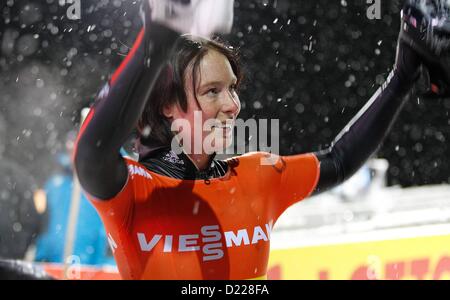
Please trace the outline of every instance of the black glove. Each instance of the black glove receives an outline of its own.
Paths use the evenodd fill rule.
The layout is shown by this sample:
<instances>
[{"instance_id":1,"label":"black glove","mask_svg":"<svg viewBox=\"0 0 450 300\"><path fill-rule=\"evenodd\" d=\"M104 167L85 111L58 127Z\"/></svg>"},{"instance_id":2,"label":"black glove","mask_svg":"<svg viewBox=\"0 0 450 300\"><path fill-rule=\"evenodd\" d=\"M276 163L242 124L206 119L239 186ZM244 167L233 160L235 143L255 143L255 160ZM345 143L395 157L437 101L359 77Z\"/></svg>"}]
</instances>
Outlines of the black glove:
<instances>
[{"instance_id":1,"label":"black glove","mask_svg":"<svg viewBox=\"0 0 450 300\"><path fill-rule=\"evenodd\" d=\"M445 97L450 96L450 8L447 0L407 0L402 11L402 17L401 30L399 38L402 42L410 46L420 57L422 63L419 93L425 96L432 97Z\"/></svg>"},{"instance_id":2,"label":"black glove","mask_svg":"<svg viewBox=\"0 0 450 300\"><path fill-rule=\"evenodd\" d=\"M407 43L402 39L400 37L402 34L402 30L398 39L396 57L394 68L395 71L398 75L401 81L405 83L413 83L418 79L421 61L419 54ZM410 86L409 84L405 86Z\"/></svg>"}]
</instances>

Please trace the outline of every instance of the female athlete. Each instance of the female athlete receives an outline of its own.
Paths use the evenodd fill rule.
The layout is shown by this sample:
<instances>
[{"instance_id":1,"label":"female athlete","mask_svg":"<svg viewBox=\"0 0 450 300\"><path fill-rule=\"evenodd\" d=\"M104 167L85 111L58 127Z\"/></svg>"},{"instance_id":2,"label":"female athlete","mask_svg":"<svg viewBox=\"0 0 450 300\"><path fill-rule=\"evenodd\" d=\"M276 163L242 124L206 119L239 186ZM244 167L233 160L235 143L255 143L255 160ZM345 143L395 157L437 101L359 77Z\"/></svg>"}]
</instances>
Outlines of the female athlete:
<instances>
[{"instance_id":1,"label":"female athlete","mask_svg":"<svg viewBox=\"0 0 450 300\"><path fill-rule=\"evenodd\" d=\"M403 106L418 74L419 66L431 57L439 57L437 52L417 34L417 22L427 22L411 5L403 9L402 25L394 68L385 83L350 122L325 152L274 157L264 152L253 152L220 161L205 148L194 153L184 145L214 136L213 146L230 144L232 128L241 108L237 90L242 76L235 50L207 38L214 33L229 33L233 18L233 0L203 0L181 1L145 0L143 6L144 25L130 53L100 93L79 134L74 157L74 164L82 187L102 218L121 276L125 279L261 279L266 277L269 256L271 231L278 218L289 206L310 196L338 185L351 176L379 147ZM139 161L120 156L120 148L136 126L140 134L138 146ZM184 120L194 126L196 113L200 113L203 120L216 120L209 130L200 130L200 138L193 128L180 130L172 125L178 120ZM271 157L272 164L262 164L263 159ZM175 152L174 145L181 146L182 153Z\"/></svg>"}]
</instances>

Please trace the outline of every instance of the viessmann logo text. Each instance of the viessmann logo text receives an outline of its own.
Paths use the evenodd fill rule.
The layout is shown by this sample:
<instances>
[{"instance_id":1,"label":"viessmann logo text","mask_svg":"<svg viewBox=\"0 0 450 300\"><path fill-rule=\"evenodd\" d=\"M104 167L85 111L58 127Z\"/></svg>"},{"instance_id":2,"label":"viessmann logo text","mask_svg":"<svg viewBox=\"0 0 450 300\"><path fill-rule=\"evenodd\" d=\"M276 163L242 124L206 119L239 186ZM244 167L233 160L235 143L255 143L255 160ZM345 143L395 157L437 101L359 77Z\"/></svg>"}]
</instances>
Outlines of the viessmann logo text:
<instances>
[{"instance_id":1,"label":"viessmann logo text","mask_svg":"<svg viewBox=\"0 0 450 300\"><path fill-rule=\"evenodd\" d=\"M203 252L203 261L210 261L222 259L224 255L222 237L222 233L218 225L202 226L199 234L177 235L172 235L156 234L152 236L148 236L144 233L137 233L140 249L145 252L149 252L153 250L157 244L163 243L163 253L199 251ZM227 248L244 246L261 242L269 242L272 229L272 221L262 227L257 225L252 229L241 229L234 231L227 231L223 232L225 243Z\"/></svg>"}]
</instances>

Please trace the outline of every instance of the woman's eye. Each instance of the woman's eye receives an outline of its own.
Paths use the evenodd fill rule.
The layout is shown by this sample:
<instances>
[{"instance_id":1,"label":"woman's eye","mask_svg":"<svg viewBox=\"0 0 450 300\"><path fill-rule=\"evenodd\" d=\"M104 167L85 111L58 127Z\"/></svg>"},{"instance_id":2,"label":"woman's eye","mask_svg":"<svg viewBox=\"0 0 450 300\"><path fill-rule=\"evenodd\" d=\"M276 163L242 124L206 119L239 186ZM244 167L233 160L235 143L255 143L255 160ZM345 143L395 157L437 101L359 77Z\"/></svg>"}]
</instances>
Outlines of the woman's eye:
<instances>
[{"instance_id":1,"label":"woman's eye","mask_svg":"<svg viewBox=\"0 0 450 300\"><path fill-rule=\"evenodd\" d=\"M219 94L219 90L216 88L211 88L213 89L209 89L207 93L207 94L211 96L215 96Z\"/></svg>"}]
</instances>

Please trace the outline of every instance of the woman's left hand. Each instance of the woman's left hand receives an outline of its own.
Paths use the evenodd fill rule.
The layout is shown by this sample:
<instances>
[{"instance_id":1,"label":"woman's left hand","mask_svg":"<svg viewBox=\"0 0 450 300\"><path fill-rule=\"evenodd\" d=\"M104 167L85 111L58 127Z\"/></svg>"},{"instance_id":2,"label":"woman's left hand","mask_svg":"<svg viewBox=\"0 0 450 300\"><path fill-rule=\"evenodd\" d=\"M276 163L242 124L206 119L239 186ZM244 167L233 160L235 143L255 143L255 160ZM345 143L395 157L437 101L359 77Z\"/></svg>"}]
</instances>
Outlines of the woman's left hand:
<instances>
[{"instance_id":1,"label":"woman's left hand","mask_svg":"<svg viewBox=\"0 0 450 300\"><path fill-rule=\"evenodd\" d=\"M430 2L423 0L407 0L402 11L402 26L400 34L400 42L405 44L412 48L420 57L426 79L424 91L420 91L428 96L450 96L450 5L444 0L437 0Z\"/></svg>"}]
</instances>

